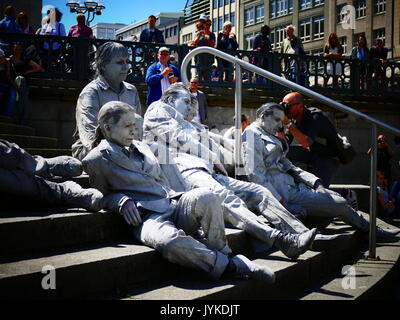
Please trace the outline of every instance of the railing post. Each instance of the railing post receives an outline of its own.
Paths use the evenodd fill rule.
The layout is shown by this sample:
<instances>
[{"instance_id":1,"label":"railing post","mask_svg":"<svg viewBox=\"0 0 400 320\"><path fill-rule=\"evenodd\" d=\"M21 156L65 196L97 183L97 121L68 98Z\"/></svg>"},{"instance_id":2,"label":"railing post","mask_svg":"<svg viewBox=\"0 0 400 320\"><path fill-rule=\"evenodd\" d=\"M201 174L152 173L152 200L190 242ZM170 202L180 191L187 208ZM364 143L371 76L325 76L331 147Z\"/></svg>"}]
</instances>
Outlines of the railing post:
<instances>
[{"instance_id":1,"label":"railing post","mask_svg":"<svg viewBox=\"0 0 400 320\"><path fill-rule=\"evenodd\" d=\"M377 130L376 124L372 124L371 133L371 162L370 177L371 181L370 190L370 216L369 221L370 225L369 244L369 250L368 259L376 259L376 179L377 157L377 140L376 136Z\"/></svg>"},{"instance_id":2,"label":"railing post","mask_svg":"<svg viewBox=\"0 0 400 320\"><path fill-rule=\"evenodd\" d=\"M234 159L235 163L235 178L238 178L238 176L244 174L240 172L242 160L241 162L241 135L242 131L241 126L241 118L242 96L242 83L241 66L237 63L235 63L235 121L235 150L234 148L235 155Z\"/></svg>"}]
</instances>

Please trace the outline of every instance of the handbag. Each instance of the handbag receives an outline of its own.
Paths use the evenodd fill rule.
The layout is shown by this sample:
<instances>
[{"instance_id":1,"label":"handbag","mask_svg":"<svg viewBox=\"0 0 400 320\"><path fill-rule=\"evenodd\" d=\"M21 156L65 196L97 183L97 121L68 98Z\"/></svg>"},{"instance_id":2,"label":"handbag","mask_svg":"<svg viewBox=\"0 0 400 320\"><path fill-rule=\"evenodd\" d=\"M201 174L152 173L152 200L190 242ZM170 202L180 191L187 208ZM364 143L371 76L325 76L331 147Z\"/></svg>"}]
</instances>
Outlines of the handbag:
<instances>
[{"instance_id":1,"label":"handbag","mask_svg":"<svg viewBox=\"0 0 400 320\"><path fill-rule=\"evenodd\" d=\"M343 137L338 134L336 143L337 155L339 159L342 164L347 164L351 162L355 157L356 156L356 152L355 150L348 140L347 137L343 136Z\"/></svg>"}]
</instances>

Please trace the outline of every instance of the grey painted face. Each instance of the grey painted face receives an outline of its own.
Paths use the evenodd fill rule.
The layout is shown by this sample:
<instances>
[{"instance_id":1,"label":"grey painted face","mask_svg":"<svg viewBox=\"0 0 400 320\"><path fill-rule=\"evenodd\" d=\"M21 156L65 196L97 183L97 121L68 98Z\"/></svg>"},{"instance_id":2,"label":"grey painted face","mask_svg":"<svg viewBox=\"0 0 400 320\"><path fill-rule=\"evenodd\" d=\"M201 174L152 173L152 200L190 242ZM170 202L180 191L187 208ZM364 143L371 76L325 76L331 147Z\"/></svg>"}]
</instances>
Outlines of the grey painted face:
<instances>
[{"instance_id":1,"label":"grey painted face","mask_svg":"<svg viewBox=\"0 0 400 320\"><path fill-rule=\"evenodd\" d=\"M182 90L181 90L175 100L173 106L178 112L182 114L185 119L187 119L190 114L191 108L192 108L191 103L191 96L189 92Z\"/></svg>"},{"instance_id":2,"label":"grey painted face","mask_svg":"<svg viewBox=\"0 0 400 320\"><path fill-rule=\"evenodd\" d=\"M135 131L135 116L134 112L128 112L123 114L120 119L116 124L112 124L108 125L107 138L111 140L115 143L121 146L130 146L134 139Z\"/></svg>"},{"instance_id":3,"label":"grey painted face","mask_svg":"<svg viewBox=\"0 0 400 320\"><path fill-rule=\"evenodd\" d=\"M260 120L260 124L263 129L269 133L274 134L282 127L282 122L285 116L283 111L276 109L274 109L272 114L268 116L263 116Z\"/></svg>"},{"instance_id":4,"label":"grey painted face","mask_svg":"<svg viewBox=\"0 0 400 320\"><path fill-rule=\"evenodd\" d=\"M114 85L122 83L126 78L127 77L130 66L128 62L128 57L123 55L118 55L113 57L109 63L104 67L103 74L109 83Z\"/></svg>"}]
</instances>

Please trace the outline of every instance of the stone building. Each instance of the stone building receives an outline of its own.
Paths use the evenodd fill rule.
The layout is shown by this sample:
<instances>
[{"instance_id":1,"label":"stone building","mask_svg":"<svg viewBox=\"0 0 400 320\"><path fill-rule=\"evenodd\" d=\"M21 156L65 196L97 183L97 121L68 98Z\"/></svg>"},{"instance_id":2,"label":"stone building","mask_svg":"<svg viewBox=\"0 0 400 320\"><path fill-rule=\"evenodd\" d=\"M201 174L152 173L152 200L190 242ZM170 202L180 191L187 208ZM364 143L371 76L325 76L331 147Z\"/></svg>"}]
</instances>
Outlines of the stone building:
<instances>
[{"instance_id":1,"label":"stone building","mask_svg":"<svg viewBox=\"0 0 400 320\"><path fill-rule=\"evenodd\" d=\"M321 0L241 0L239 6L239 20L240 48L245 50L251 48L253 39L263 24L268 24L271 28L271 39L274 49L279 50L281 42L285 35L284 28L291 23L296 27L296 34L302 38L305 50L308 54L321 54L330 33L336 33L345 49L345 53L349 54L352 47L356 45L356 40L360 34L365 34L369 47L378 38L384 39L386 47L390 49L389 57L399 57L399 2L392 0L361 0L357 1L341 0L333 0L329 1Z\"/></svg>"},{"instance_id":2,"label":"stone building","mask_svg":"<svg viewBox=\"0 0 400 320\"><path fill-rule=\"evenodd\" d=\"M91 26L93 33L94 36L99 39L116 40L116 31L126 26L126 24L114 23L96 23L95 25Z\"/></svg>"}]
</instances>

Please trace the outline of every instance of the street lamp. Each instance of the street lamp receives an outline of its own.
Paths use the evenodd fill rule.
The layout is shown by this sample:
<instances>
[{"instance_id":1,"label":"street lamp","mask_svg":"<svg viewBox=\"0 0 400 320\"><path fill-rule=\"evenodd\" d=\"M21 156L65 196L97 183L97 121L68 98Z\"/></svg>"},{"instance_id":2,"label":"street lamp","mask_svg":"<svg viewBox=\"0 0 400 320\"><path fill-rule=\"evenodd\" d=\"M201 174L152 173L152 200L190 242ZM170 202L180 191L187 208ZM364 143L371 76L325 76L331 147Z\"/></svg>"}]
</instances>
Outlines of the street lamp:
<instances>
[{"instance_id":1,"label":"street lamp","mask_svg":"<svg viewBox=\"0 0 400 320\"><path fill-rule=\"evenodd\" d=\"M66 6L70 8L70 12L73 13L75 12L84 14L87 13L87 18L86 20L88 27L90 24L94 19L95 15L101 15L103 10L107 8L98 1L84 1L83 4L79 2L75 1L67 1Z\"/></svg>"}]
</instances>

